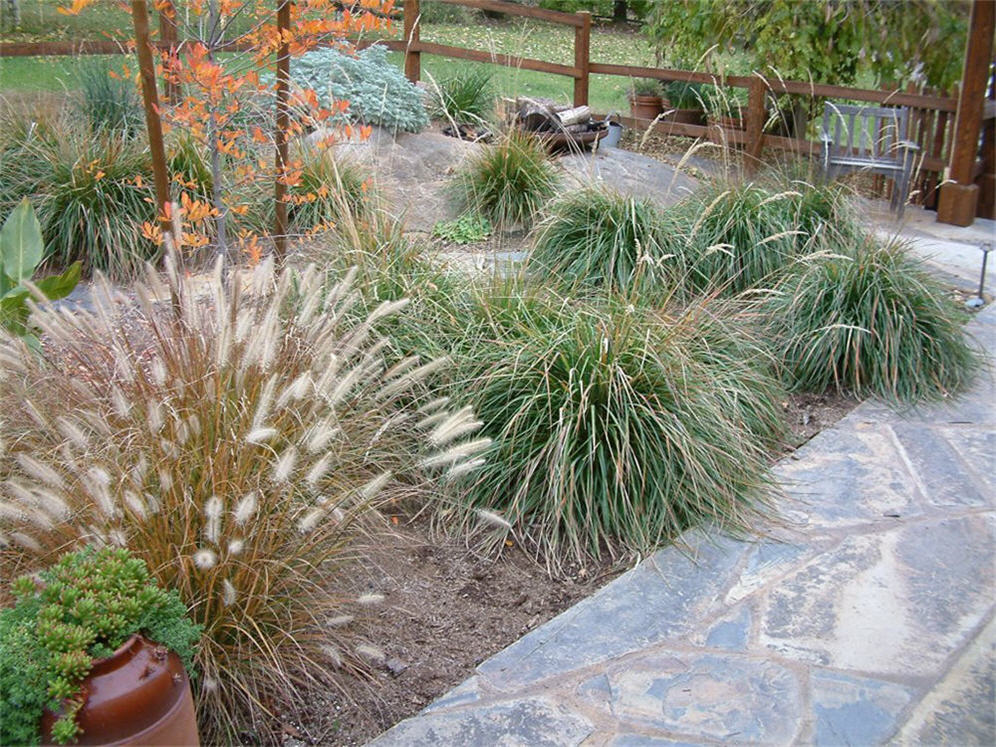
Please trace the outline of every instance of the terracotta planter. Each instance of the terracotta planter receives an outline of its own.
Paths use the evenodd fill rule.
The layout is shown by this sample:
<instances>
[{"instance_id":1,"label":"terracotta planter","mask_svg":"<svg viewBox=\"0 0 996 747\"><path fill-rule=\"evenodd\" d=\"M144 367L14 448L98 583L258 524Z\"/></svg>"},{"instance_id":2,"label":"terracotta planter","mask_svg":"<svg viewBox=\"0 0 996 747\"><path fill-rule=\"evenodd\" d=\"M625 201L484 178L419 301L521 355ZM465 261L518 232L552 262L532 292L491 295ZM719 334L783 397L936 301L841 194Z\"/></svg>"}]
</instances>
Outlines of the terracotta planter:
<instances>
[{"instance_id":1,"label":"terracotta planter","mask_svg":"<svg viewBox=\"0 0 996 747\"><path fill-rule=\"evenodd\" d=\"M630 93L629 100L632 118L653 120L663 111L662 100L660 96L642 95L638 95Z\"/></svg>"},{"instance_id":2,"label":"terracotta planter","mask_svg":"<svg viewBox=\"0 0 996 747\"><path fill-rule=\"evenodd\" d=\"M195 712L188 678L179 656L137 635L131 637L109 657L95 661L89 676L83 682L84 704L78 713L77 720L82 730L76 745L199 745ZM50 730L57 716L47 711L42 720L43 743L51 743Z\"/></svg>"},{"instance_id":3,"label":"terracotta planter","mask_svg":"<svg viewBox=\"0 0 996 747\"><path fill-rule=\"evenodd\" d=\"M708 119L708 134L711 141L719 144L730 143L730 138L724 135L723 130L744 130L744 122L741 118L726 116L716 116L710 115Z\"/></svg>"},{"instance_id":4,"label":"terracotta planter","mask_svg":"<svg viewBox=\"0 0 996 747\"><path fill-rule=\"evenodd\" d=\"M700 109L671 109L665 103L663 122L668 123L699 125L704 125L706 121L704 112Z\"/></svg>"}]
</instances>

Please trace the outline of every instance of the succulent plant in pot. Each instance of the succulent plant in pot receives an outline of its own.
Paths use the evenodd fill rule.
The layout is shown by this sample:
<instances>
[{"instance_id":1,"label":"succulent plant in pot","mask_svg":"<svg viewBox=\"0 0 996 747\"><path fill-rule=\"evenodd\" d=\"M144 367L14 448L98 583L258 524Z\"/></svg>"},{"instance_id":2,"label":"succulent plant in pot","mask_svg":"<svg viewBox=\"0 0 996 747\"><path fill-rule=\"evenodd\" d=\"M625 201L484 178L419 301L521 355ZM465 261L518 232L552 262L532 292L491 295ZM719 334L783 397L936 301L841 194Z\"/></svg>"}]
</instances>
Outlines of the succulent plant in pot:
<instances>
[{"instance_id":1,"label":"succulent plant in pot","mask_svg":"<svg viewBox=\"0 0 996 747\"><path fill-rule=\"evenodd\" d=\"M197 734L191 695L185 667L189 667L201 630L187 618L187 610L175 591L168 592L155 585L144 562L120 548L88 546L62 556L55 565L35 575L23 575L12 583L14 606L0 611L0 744L34 744L44 742L95 744L130 740L143 744L196 743Z\"/></svg>"}]
</instances>

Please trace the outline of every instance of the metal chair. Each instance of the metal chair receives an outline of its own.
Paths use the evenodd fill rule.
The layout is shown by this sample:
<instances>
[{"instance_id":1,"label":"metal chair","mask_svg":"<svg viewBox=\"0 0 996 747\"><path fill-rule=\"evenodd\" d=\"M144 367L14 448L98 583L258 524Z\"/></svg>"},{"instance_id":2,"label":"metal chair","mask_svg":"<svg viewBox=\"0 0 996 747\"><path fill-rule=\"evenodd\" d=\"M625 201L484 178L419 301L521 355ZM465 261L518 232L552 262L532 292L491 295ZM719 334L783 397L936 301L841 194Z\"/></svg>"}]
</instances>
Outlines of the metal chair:
<instances>
[{"instance_id":1,"label":"metal chair","mask_svg":"<svg viewBox=\"0 0 996 747\"><path fill-rule=\"evenodd\" d=\"M917 145L907 140L908 112L907 108L869 107L836 104L829 101L825 104L821 137L823 170L827 179L833 179L845 172L864 171L892 178L894 183L890 209L898 211L898 216L902 218L910 186Z\"/></svg>"}]
</instances>

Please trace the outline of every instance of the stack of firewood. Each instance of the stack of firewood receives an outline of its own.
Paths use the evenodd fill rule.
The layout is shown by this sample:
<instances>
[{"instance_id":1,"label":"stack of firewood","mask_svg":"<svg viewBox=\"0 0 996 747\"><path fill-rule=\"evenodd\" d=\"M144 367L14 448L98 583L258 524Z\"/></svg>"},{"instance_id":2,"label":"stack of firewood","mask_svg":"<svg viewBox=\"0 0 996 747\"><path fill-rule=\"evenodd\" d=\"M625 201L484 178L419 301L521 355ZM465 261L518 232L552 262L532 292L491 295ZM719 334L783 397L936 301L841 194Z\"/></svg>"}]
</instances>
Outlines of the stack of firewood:
<instances>
[{"instance_id":1,"label":"stack of firewood","mask_svg":"<svg viewBox=\"0 0 996 747\"><path fill-rule=\"evenodd\" d=\"M522 130L534 133L543 138L551 151L568 149L573 150L580 150L596 142L607 133L607 128L605 122L592 120L590 107L586 106L575 107L556 104L553 100L538 98L503 99L506 117L512 125Z\"/></svg>"}]
</instances>

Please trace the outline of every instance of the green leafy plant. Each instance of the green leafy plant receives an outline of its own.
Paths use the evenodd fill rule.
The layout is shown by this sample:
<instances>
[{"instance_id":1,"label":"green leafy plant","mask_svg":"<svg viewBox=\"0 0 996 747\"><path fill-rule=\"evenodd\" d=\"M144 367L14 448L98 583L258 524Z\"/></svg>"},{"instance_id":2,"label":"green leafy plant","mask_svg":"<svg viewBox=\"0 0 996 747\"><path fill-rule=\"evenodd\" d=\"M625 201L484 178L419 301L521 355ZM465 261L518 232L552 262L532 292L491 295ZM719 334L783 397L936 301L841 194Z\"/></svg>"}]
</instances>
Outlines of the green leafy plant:
<instances>
[{"instance_id":1,"label":"green leafy plant","mask_svg":"<svg viewBox=\"0 0 996 747\"><path fill-rule=\"evenodd\" d=\"M463 209L486 217L497 227L529 226L542 206L554 195L557 183L556 171L542 143L530 135L512 130L506 133L494 145L484 145L474 152L456 178L456 189Z\"/></svg>"},{"instance_id":2,"label":"green leafy plant","mask_svg":"<svg viewBox=\"0 0 996 747\"><path fill-rule=\"evenodd\" d=\"M321 95L325 94L330 98L349 102L348 118L367 124L378 125L392 131L420 132L430 124L421 92L403 76L400 70L387 59L387 48L375 44L353 56L329 48L313 50L292 61L292 79L299 86L312 89Z\"/></svg>"},{"instance_id":3,"label":"green leafy plant","mask_svg":"<svg viewBox=\"0 0 996 747\"><path fill-rule=\"evenodd\" d=\"M683 281L682 258L674 240L675 230L651 202L595 189L585 189L573 193L552 205L549 218L541 225L529 261L529 270L541 277L556 276L570 283L603 286L617 291L628 292L638 288L668 290Z\"/></svg>"},{"instance_id":4,"label":"green leafy plant","mask_svg":"<svg viewBox=\"0 0 996 747\"><path fill-rule=\"evenodd\" d=\"M441 81L438 86L438 95L433 107L433 116L452 120L458 123L481 121L490 114L493 106L493 92L491 82L494 74L489 70L483 67L465 69L452 76Z\"/></svg>"},{"instance_id":5,"label":"green leafy plant","mask_svg":"<svg viewBox=\"0 0 996 747\"><path fill-rule=\"evenodd\" d=\"M700 84L678 81L669 81L664 88L664 96L672 108L679 109L687 109L704 110L705 92L704 86Z\"/></svg>"},{"instance_id":6,"label":"green leafy plant","mask_svg":"<svg viewBox=\"0 0 996 747\"><path fill-rule=\"evenodd\" d=\"M660 96L662 91L660 80L653 78L634 78L631 83L631 90L634 95L641 96Z\"/></svg>"},{"instance_id":7,"label":"green leafy plant","mask_svg":"<svg viewBox=\"0 0 996 747\"><path fill-rule=\"evenodd\" d=\"M805 259L764 305L772 326L772 338L783 363L785 382L790 388L821 392L831 387L864 396L875 395L899 405L944 398L966 387L979 367L979 356L968 344L961 326L961 316L943 285L925 272L900 243L884 243L867 236L856 245L842 252L818 254Z\"/></svg>"},{"instance_id":8,"label":"green leafy plant","mask_svg":"<svg viewBox=\"0 0 996 747\"><path fill-rule=\"evenodd\" d=\"M54 565L35 576L21 576L11 586L15 602L12 608L0 610L0 744L37 744L40 740L40 721L45 708L61 713L51 729L54 742L64 744L75 740L80 730L75 718L86 697L79 687L91 670L94 659L109 656L133 634L140 633L175 652L190 672L201 629L188 619L187 610L176 591L166 591L155 584L144 562L123 549L87 547L64 555Z\"/></svg>"},{"instance_id":9,"label":"green leafy plant","mask_svg":"<svg viewBox=\"0 0 996 747\"><path fill-rule=\"evenodd\" d=\"M24 198L20 204L6 219L0 232L0 325L21 338L36 350L40 344L30 328L28 300L32 290L28 285L43 256L43 243L40 225L28 199ZM79 280L81 267L78 261L61 274L38 279L33 282L34 289L42 296L50 300L60 299L72 292Z\"/></svg>"},{"instance_id":10,"label":"green leafy plant","mask_svg":"<svg viewBox=\"0 0 996 747\"><path fill-rule=\"evenodd\" d=\"M483 361L475 354L465 359L455 352L459 370L457 389L466 390L493 444L489 457L468 487L467 505L519 533L554 568L573 558L649 551L696 523L712 521L725 528L743 527L759 509L770 483L767 477L768 450L780 430L777 387L762 368L762 346L736 334L721 318L702 305L671 316L611 301L575 304L542 294L503 293L466 318L465 325L474 338L492 340L493 350Z\"/></svg>"},{"instance_id":11,"label":"green leafy plant","mask_svg":"<svg viewBox=\"0 0 996 747\"><path fill-rule=\"evenodd\" d=\"M0 574L15 564L44 567L58 550L98 538L123 545L144 560L163 588L175 588L204 633L195 664L203 674L196 692L203 738L208 742L232 742L239 726L251 722L259 735L279 733L280 723L313 691L337 687L337 670L362 670L380 651L348 622L380 597L355 593L353 565L382 524L377 508L392 500L439 500L429 478L465 473L487 441L472 438L474 418L421 398L425 381L446 362L389 356L390 341L378 333L407 304L402 300L384 301L364 310L351 273L332 286L314 266L276 273L271 260L261 263L249 277L223 276L220 263L208 281L193 287L167 256L167 286L150 267L147 283L135 284L138 303L124 328L109 313L66 315L42 312L36 316L59 357L36 356L9 345L0 346L0 395L8 450L0 459L9 494L0 513ZM100 310L112 307L110 288L97 282L93 300ZM172 296L180 302L170 311L159 302ZM437 433L435 427L445 421L454 428Z\"/></svg>"},{"instance_id":12,"label":"green leafy plant","mask_svg":"<svg viewBox=\"0 0 996 747\"><path fill-rule=\"evenodd\" d=\"M433 228L433 236L451 243L462 244L471 244L483 241L490 237L493 227L487 218L471 213L465 213L455 220L437 222Z\"/></svg>"}]
</instances>

